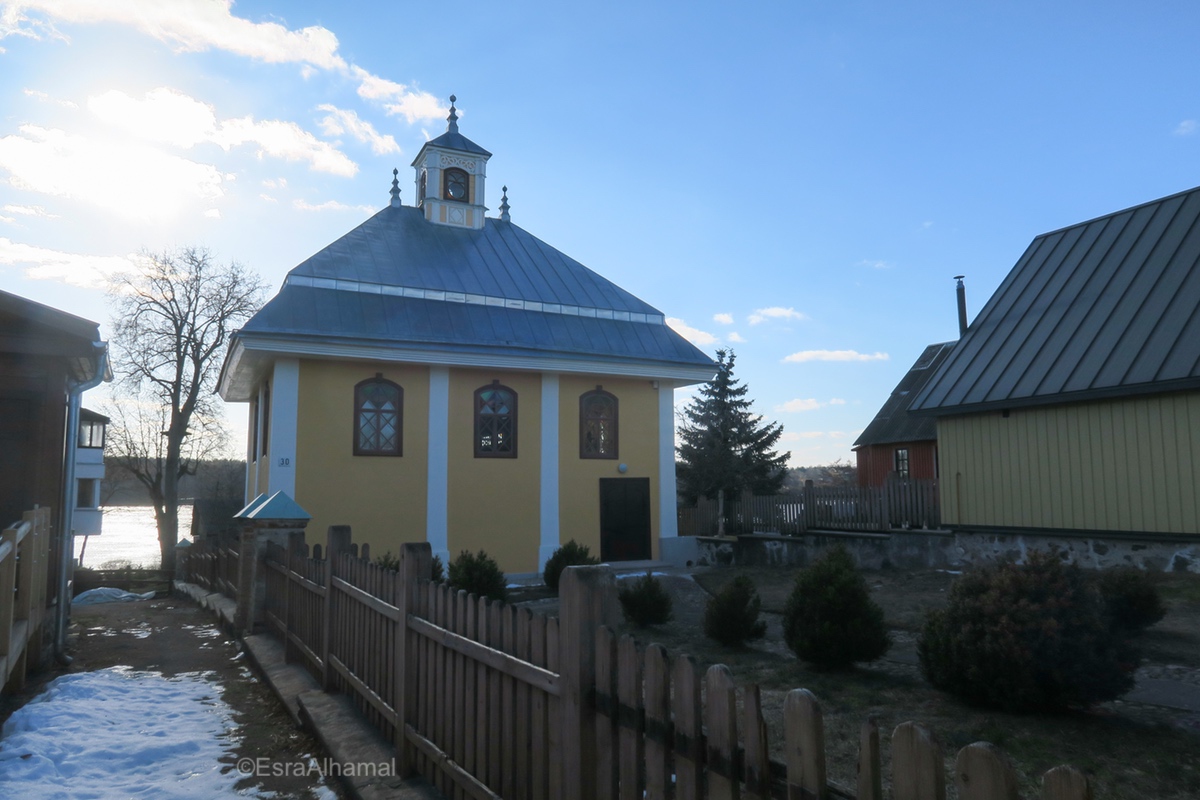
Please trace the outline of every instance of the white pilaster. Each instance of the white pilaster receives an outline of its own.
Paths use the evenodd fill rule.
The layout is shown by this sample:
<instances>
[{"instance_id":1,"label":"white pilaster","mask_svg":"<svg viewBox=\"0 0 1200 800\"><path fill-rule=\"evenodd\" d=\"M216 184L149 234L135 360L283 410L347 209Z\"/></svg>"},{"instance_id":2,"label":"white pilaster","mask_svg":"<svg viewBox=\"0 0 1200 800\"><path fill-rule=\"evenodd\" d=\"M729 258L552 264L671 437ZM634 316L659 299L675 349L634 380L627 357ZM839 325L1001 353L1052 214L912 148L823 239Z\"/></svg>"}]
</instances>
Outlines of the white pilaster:
<instances>
[{"instance_id":1,"label":"white pilaster","mask_svg":"<svg viewBox=\"0 0 1200 800\"><path fill-rule=\"evenodd\" d=\"M559 510L559 375L551 373L542 373L541 407L540 501L540 540L538 558L538 571L542 572L546 563L560 544Z\"/></svg>"},{"instance_id":2,"label":"white pilaster","mask_svg":"<svg viewBox=\"0 0 1200 800\"><path fill-rule=\"evenodd\" d=\"M660 539L676 538L678 534L677 515L677 496L675 462L675 433L674 388L671 382L663 380L659 384L659 405L659 525Z\"/></svg>"},{"instance_id":3,"label":"white pilaster","mask_svg":"<svg viewBox=\"0 0 1200 800\"><path fill-rule=\"evenodd\" d=\"M445 566L449 567L448 532L448 477L449 381L449 367L433 365L430 369L428 469L427 484L427 525L426 536L434 555L439 556Z\"/></svg>"},{"instance_id":4,"label":"white pilaster","mask_svg":"<svg viewBox=\"0 0 1200 800\"><path fill-rule=\"evenodd\" d=\"M284 358L275 360L271 388L268 446L270 450L267 461L269 472L268 495L282 490L288 497L295 498L296 452L298 417L299 361L294 358Z\"/></svg>"}]
</instances>

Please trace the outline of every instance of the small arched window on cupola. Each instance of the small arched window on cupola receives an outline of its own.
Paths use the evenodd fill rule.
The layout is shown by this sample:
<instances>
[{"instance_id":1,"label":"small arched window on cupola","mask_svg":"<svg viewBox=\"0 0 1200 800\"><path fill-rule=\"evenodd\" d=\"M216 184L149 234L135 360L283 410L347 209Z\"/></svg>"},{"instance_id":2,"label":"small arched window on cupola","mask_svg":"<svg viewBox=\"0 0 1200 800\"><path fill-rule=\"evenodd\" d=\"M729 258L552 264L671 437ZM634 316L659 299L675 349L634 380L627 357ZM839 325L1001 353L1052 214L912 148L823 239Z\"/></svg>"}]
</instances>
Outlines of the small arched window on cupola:
<instances>
[{"instance_id":1,"label":"small arched window on cupola","mask_svg":"<svg viewBox=\"0 0 1200 800\"><path fill-rule=\"evenodd\" d=\"M618 459L618 399L598 385L595 390L586 392L580 396L580 459Z\"/></svg>"},{"instance_id":2,"label":"small arched window on cupola","mask_svg":"<svg viewBox=\"0 0 1200 800\"><path fill-rule=\"evenodd\" d=\"M494 380L492 384L477 389L474 394L474 453L476 458L517 458L517 392L500 384L499 380Z\"/></svg>"},{"instance_id":3,"label":"small arched window on cupola","mask_svg":"<svg viewBox=\"0 0 1200 800\"><path fill-rule=\"evenodd\" d=\"M399 385L383 378L380 372L374 378L362 381L355 386L354 397L354 455L373 456L402 456L403 390Z\"/></svg>"},{"instance_id":4,"label":"small arched window on cupola","mask_svg":"<svg viewBox=\"0 0 1200 800\"><path fill-rule=\"evenodd\" d=\"M443 170L443 198L450 201L466 203L470 203L470 181L468 173L458 168L451 168Z\"/></svg>"}]
</instances>

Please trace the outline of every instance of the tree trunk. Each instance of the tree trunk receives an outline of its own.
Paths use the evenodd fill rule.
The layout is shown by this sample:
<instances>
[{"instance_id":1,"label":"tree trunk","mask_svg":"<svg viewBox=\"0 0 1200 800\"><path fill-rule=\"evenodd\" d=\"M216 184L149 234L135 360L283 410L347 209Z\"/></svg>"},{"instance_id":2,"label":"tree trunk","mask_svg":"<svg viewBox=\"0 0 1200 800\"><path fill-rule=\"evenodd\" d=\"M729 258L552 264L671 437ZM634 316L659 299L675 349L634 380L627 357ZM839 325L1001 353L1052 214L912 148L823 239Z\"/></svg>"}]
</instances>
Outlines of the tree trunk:
<instances>
[{"instance_id":1,"label":"tree trunk","mask_svg":"<svg viewBox=\"0 0 1200 800\"><path fill-rule=\"evenodd\" d=\"M171 452L172 441L168 441L168 455L165 461L162 479L163 509L158 521L160 548L162 561L161 568L173 574L175 567L176 546L178 542L179 517L178 513L179 501L179 457Z\"/></svg>"},{"instance_id":2,"label":"tree trunk","mask_svg":"<svg viewBox=\"0 0 1200 800\"><path fill-rule=\"evenodd\" d=\"M723 488L718 490L718 528L717 535L722 537L725 536L725 509L724 507L725 493Z\"/></svg>"}]
</instances>

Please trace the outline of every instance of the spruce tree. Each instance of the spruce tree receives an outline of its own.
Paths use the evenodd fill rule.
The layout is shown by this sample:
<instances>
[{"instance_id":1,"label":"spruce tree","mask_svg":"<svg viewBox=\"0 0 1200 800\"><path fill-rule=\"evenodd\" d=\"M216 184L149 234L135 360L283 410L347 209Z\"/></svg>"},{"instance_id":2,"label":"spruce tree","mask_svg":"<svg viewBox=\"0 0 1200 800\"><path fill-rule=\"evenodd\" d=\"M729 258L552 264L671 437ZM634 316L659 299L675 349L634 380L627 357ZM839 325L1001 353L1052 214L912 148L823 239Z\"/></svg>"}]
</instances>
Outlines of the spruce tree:
<instances>
[{"instance_id":1,"label":"spruce tree","mask_svg":"<svg viewBox=\"0 0 1200 800\"><path fill-rule=\"evenodd\" d=\"M791 453L777 454L773 449L784 431L779 423L768 423L751 411L751 401L747 400L748 387L740 384L733 377L735 354L731 351L717 350L718 369L715 377L701 388L699 394L684 410L685 422L679 432L677 478L681 493L692 503L701 495L718 501L719 535L725 534L725 497L738 495L747 488L760 495L774 495L780 491L786 475L786 462Z\"/></svg>"}]
</instances>

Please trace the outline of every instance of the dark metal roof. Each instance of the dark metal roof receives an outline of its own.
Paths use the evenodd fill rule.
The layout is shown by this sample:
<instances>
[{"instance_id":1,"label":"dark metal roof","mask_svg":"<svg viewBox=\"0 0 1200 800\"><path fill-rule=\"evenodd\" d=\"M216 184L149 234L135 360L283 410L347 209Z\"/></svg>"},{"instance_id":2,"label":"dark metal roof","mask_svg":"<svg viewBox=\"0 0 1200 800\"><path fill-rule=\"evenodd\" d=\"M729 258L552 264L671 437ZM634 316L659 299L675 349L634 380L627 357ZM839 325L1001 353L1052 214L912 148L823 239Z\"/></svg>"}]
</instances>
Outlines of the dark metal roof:
<instances>
[{"instance_id":1,"label":"dark metal roof","mask_svg":"<svg viewBox=\"0 0 1200 800\"><path fill-rule=\"evenodd\" d=\"M456 131L448 131L427 142L424 146L434 146L468 152L490 157L491 153Z\"/></svg>"},{"instance_id":2,"label":"dark metal roof","mask_svg":"<svg viewBox=\"0 0 1200 800\"><path fill-rule=\"evenodd\" d=\"M481 231L426 222L420 207L387 207L289 272L288 282L301 284L292 278L323 278L384 287L401 287L646 314L662 316L656 309L510 222L487 218Z\"/></svg>"},{"instance_id":3,"label":"dark metal roof","mask_svg":"<svg viewBox=\"0 0 1200 800\"><path fill-rule=\"evenodd\" d=\"M1037 237L992 297L939 370L912 403L909 410L939 415L985 409L1071 402L1188 389L1200 389L1200 187Z\"/></svg>"},{"instance_id":4,"label":"dark metal roof","mask_svg":"<svg viewBox=\"0 0 1200 800\"><path fill-rule=\"evenodd\" d=\"M596 371L696 381L709 378L716 367L709 357L665 324L663 313L509 222L488 218L482 231L429 223L417 207L389 207L291 270L278 294L234 336L221 376L221 396L238 399L252 387L254 370L264 367L264 353L312 354L321 357L386 358L431 363L499 363L575 371Z\"/></svg>"},{"instance_id":5,"label":"dark metal roof","mask_svg":"<svg viewBox=\"0 0 1200 800\"><path fill-rule=\"evenodd\" d=\"M531 311L522 309L287 285L237 334L241 338L258 335L325 342L379 343L448 352L481 352L510 355L550 355L591 360L601 358L709 366L711 359L666 325Z\"/></svg>"},{"instance_id":6,"label":"dark metal roof","mask_svg":"<svg viewBox=\"0 0 1200 800\"><path fill-rule=\"evenodd\" d=\"M937 369L946 359L956 342L948 342L928 345L914 364L897 385L879 412L854 443L854 448L879 444L937 440L936 419L929 416L916 416L908 413L909 404L935 373Z\"/></svg>"}]
</instances>

